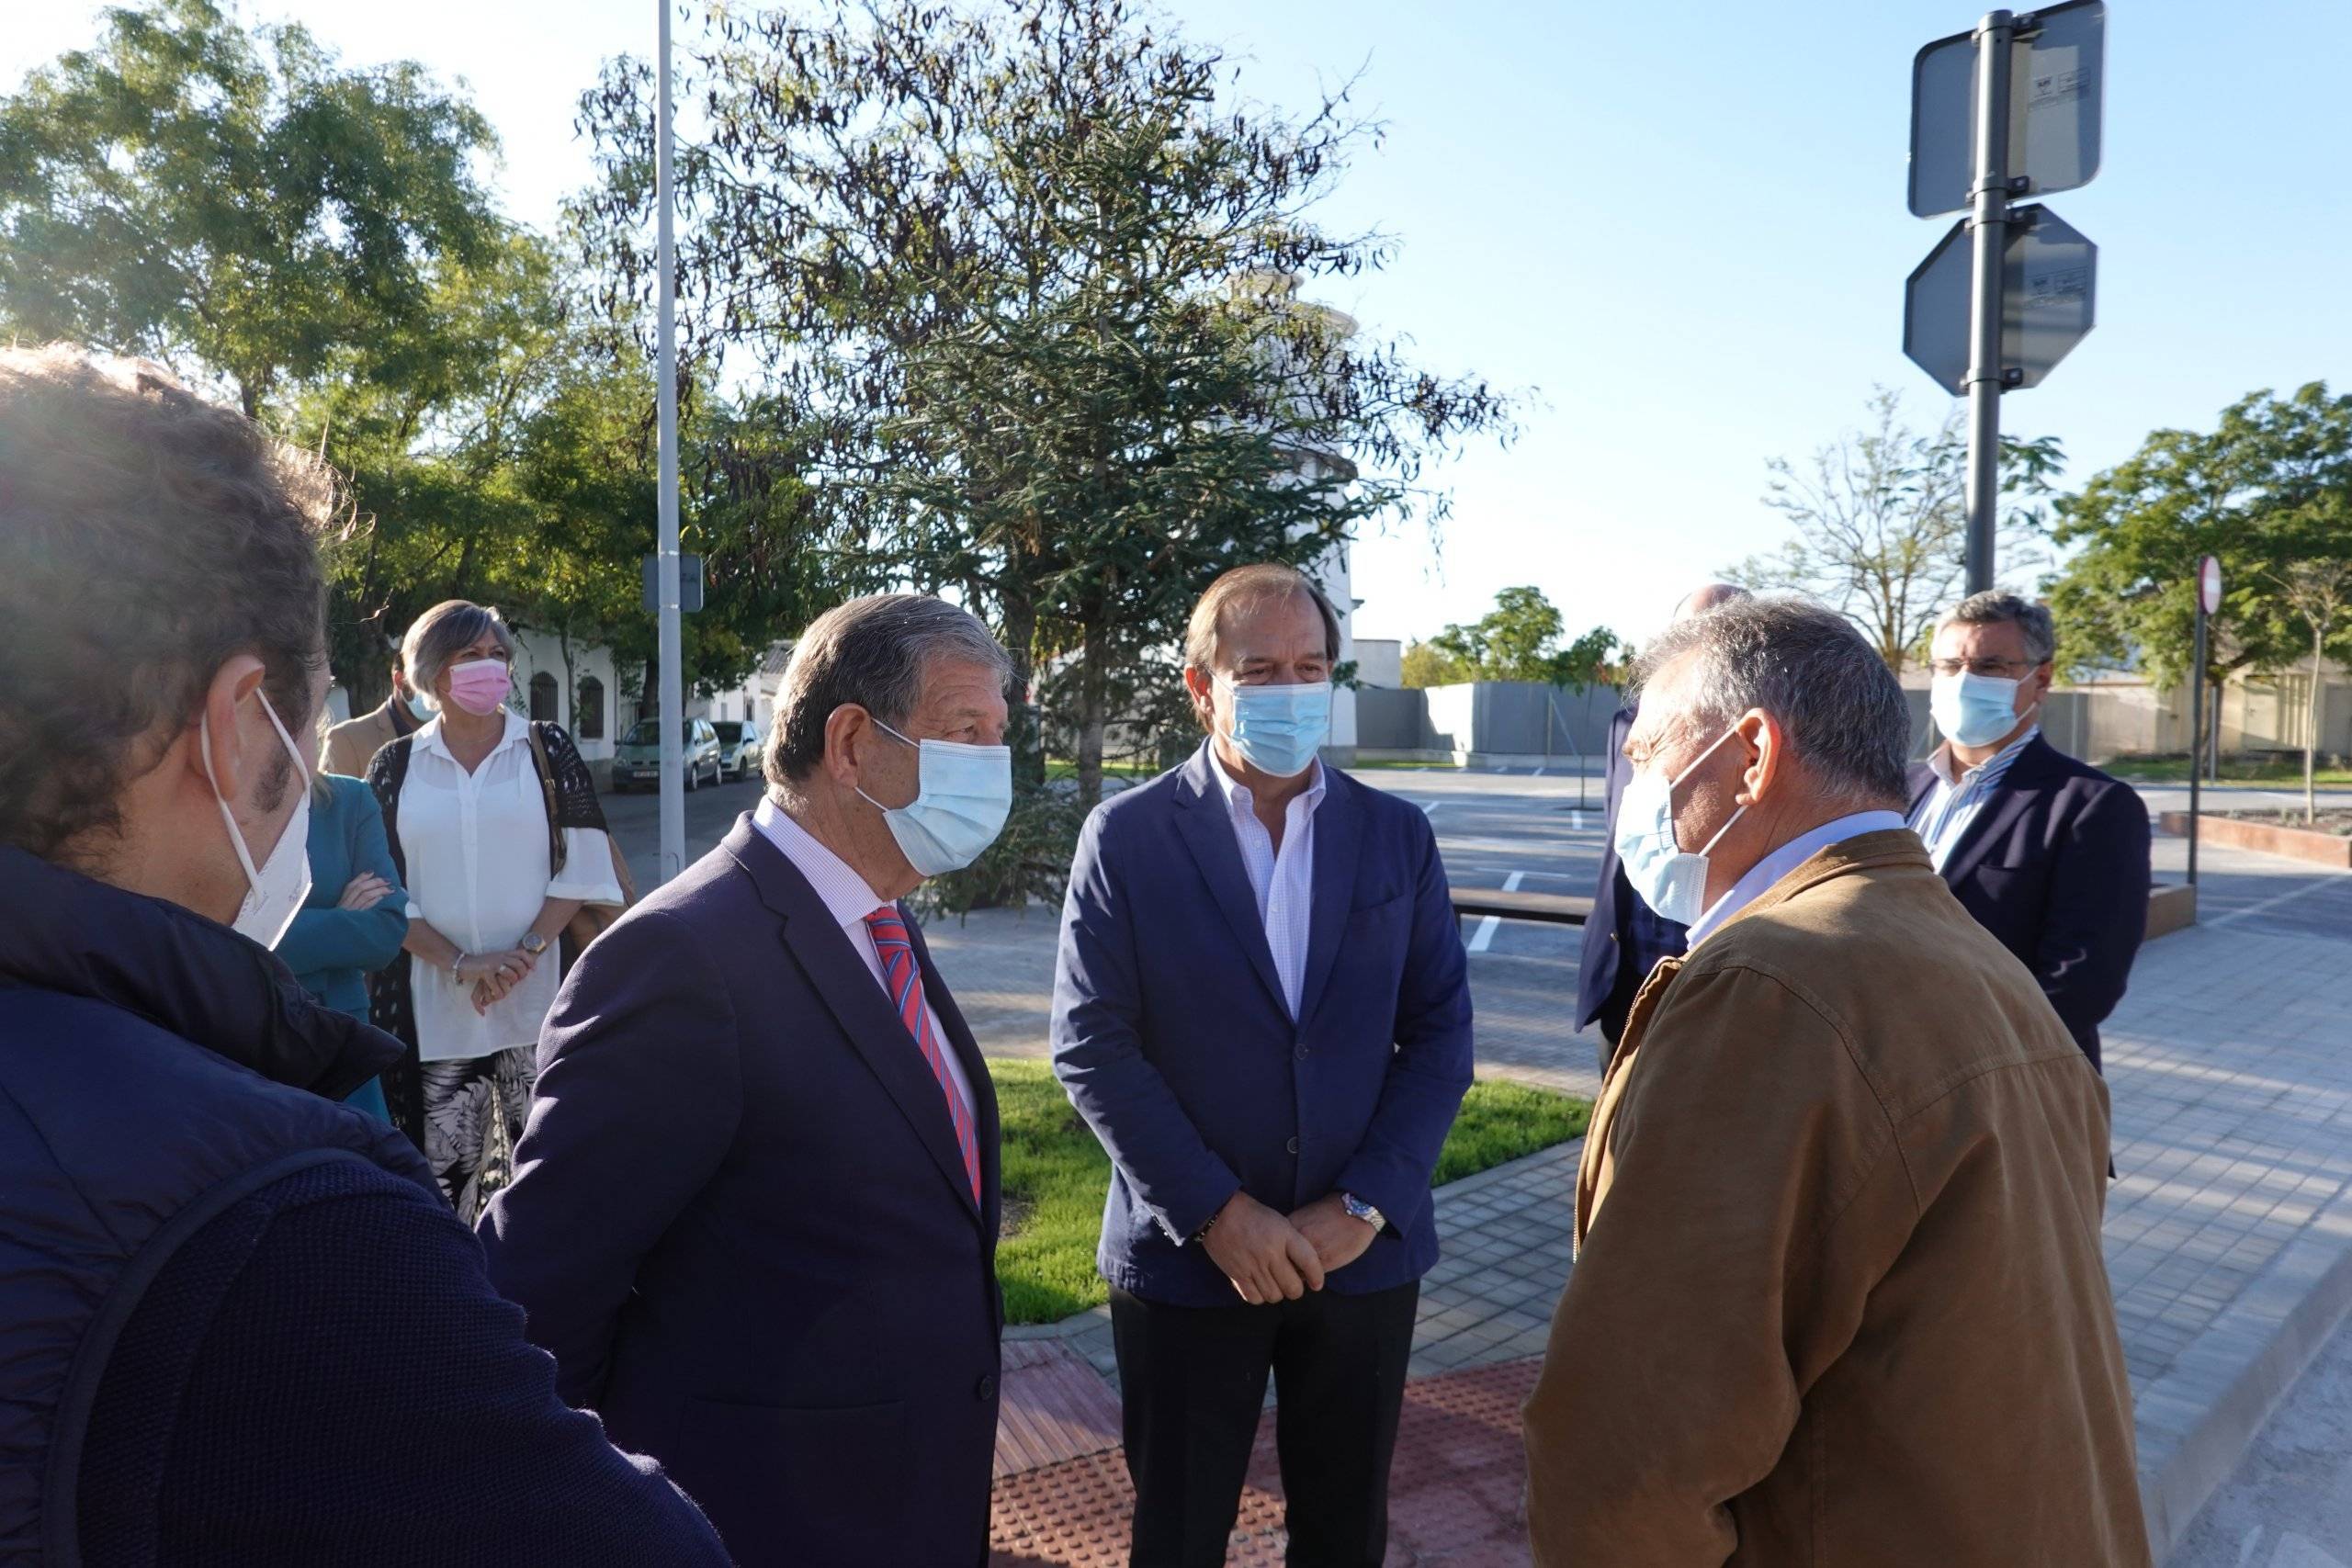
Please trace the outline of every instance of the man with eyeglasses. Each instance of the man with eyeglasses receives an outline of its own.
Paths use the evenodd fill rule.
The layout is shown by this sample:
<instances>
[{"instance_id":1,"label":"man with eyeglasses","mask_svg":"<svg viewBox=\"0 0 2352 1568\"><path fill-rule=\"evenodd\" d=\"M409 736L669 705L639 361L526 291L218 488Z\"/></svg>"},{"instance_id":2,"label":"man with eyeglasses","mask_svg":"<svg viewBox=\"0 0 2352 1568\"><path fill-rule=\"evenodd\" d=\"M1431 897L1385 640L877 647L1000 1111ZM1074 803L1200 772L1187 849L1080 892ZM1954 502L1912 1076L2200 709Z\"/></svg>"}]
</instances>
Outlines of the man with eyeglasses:
<instances>
[{"instance_id":1,"label":"man with eyeglasses","mask_svg":"<svg viewBox=\"0 0 2352 1568\"><path fill-rule=\"evenodd\" d=\"M2144 930L2150 876L2150 829L2146 807L2131 786L2054 749L2041 737L2038 717L2053 679L2054 633L2049 608L1996 590L1968 596L1939 625L1932 647L1931 714L1945 740L1928 761L1911 768L1909 824L1925 841L1934 864L1967 909L2029 967L2095 1069L2100 1066L2099 1024L2120 1000Z\"/></svg>"}]
</instances>

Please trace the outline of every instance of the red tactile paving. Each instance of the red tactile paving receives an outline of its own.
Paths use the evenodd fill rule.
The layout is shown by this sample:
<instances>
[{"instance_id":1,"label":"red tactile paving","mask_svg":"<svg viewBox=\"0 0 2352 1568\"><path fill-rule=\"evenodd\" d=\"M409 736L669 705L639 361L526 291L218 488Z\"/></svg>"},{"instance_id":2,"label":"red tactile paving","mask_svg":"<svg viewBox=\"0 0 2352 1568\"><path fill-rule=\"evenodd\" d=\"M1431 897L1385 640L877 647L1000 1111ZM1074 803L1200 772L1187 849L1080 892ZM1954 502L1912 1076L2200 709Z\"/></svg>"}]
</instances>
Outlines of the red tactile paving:
<instances>
[{"instance_id":1,"label":"red tactile paving","mask_svg":"<svg viewBox=\"0 0 2352 1568\"><path fill-rule=\"evenodd\" d=\"M1118 1448L1121 1429L1119 1400L1094 1368L1062 1344L1049 1340L1015 1340L1004 1345L994 1474L1000 1483L1008 1477Z\"/></svg>"},{"instance_id":2,"label":"red tactile paving","mask_svg":"<svg viewBox=\"0 0 2352 1568\"><path fill-rule=\"evenodd\" d=\"M1408 1383L1391 1480L1389 1568L1524 1568L1529 1562L1523 1518L1523 1461L1518 1411L1533 1385L1540 1360L1530 1359ZM991 1568L1119 1568L1125 1563L1132 1495L1122 1454L1114 1450L999 1479L995 1491ZM1279 1565L1285 1541L1272 1420L1262 1423L1227 1560L1230 1568Z\"/></svg>"}]
</instances>

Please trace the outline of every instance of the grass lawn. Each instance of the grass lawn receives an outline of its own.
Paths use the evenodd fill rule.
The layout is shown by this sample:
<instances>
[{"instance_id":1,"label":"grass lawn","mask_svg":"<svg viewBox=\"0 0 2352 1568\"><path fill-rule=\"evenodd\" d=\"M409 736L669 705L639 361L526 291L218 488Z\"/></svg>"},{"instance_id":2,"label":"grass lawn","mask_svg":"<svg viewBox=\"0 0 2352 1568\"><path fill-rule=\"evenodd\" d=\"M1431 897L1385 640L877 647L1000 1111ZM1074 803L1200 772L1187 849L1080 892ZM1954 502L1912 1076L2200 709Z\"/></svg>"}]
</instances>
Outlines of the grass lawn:
<instances>
[{"instance_id":1,"label":"grass lawn","mask_svg":"<svg viewBox=\"0 0 2352 1568\"><path fill-rule=\"evenodd\" d=\"M2278 755L2258 760L2222 758L2219 770L2220 782L2300 785L2302 780L2302 762L2300 755ZM2188 761L2182 756L2150 757L2127 755L2114 759L2104 766L2116 776L2135 783L2187 784L2188 776ZM2352 769L2322 765L2315 769L2315 783L2322 786L2352 784Z\"/></svg>"},{"instance_id":2,"label":"grass lawn","mask_svg":"<svg viewBox=\"0 0 2352 1568\"><path fill-rule=\"evenodd\" d=\"M1105 759L1101 767L1105 777L1134 780L1154 778L1161 771L1139 761ZM1046 762L1046 775L1049 780L1074 779L1078 776L1078 765L1074 760L1049 758Z\"/></svg>"},{"instance_id":3,"label":"grass lawn","mask_svg":"<svg viewBox=\"0 0 2352 1568\"><path fill-rule=\"evenodd\" d=\"M1011 1324L1048 1323L1103 1303L1107 1293L1093 1264L1111 1164L1043 1061L993 1059L988 1064L999 1096L1002 1123L1005 1235L999 1247L998 1262ZM1445 1145L1434 1183L1452 1181L1577 1136L1584 1131L1589 1108L1586 1101L1516 1084L1483 1080L1473 1087Z\"/></svg>"}]
</instances>

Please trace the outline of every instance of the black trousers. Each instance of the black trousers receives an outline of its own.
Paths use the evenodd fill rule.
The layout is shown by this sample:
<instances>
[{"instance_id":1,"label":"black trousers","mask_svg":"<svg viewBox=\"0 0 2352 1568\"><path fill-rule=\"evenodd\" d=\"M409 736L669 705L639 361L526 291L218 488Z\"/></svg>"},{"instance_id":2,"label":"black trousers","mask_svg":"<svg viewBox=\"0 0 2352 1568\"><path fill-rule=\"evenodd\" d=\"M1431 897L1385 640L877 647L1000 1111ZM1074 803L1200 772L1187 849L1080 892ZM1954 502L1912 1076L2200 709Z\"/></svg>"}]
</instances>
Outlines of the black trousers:
<instances>
[{"instance_id":1,"label":"black trousers","mask_svg":"<svg viewBox=\"0 0 2352 1568\"><path fill-rule=\"evenodd\" d=\"M1289 1568L1379 1568L1386 1553L1388 1483L1419 1291L1417 1282L1377 1292L1351 1296L1328 1290L1273 1305L1192 1308L1151 1303L1114 1288L1111 1292L1112 1321L1122 1384L1125 1450L1136 1495L1131 1568L1223 1568L1271 1372L1275 1383L1277 1450L1286 1502Z\"/></svg>"}]
</instances>

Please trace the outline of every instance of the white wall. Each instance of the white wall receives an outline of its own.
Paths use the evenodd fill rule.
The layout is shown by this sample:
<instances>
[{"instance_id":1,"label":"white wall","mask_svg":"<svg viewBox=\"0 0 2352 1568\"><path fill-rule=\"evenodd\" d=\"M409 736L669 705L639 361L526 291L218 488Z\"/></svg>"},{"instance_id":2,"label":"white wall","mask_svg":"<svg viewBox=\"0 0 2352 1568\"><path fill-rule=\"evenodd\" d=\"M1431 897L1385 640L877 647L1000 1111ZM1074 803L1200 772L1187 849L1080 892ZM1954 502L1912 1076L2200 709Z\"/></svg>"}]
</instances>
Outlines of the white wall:
<instances>
[{"instance_id":1,"label":"white wall","mask_svg":"<svg viewBox=\"0 0 2352 1568\"><path fill-rule=\"evenodd\" d=\"M1354 639L1358 680L1363 686L1395 690L1403 687L1401 670L1402 641L1393 639Z\"/></svg>"},{"instance_id":2,"label":"white wall","mask_svg":"<svg viewBox=\"0 0 2352 1568\"><path fill-rule=\"evenodd\" d=\"M627 728L627 716L612 654L605 647L573 644L568 671L560 639L538 630L517 630L515 669L516 703L526 715L531 712L532 677L543 673L552 677L556 690L556 721L572 735L584 759L594 761L611 758L619 733ZM593 680L601 685L601 725L584 712L576 711L576 697L584 682Z\"/></svg>"}]
</instances>

